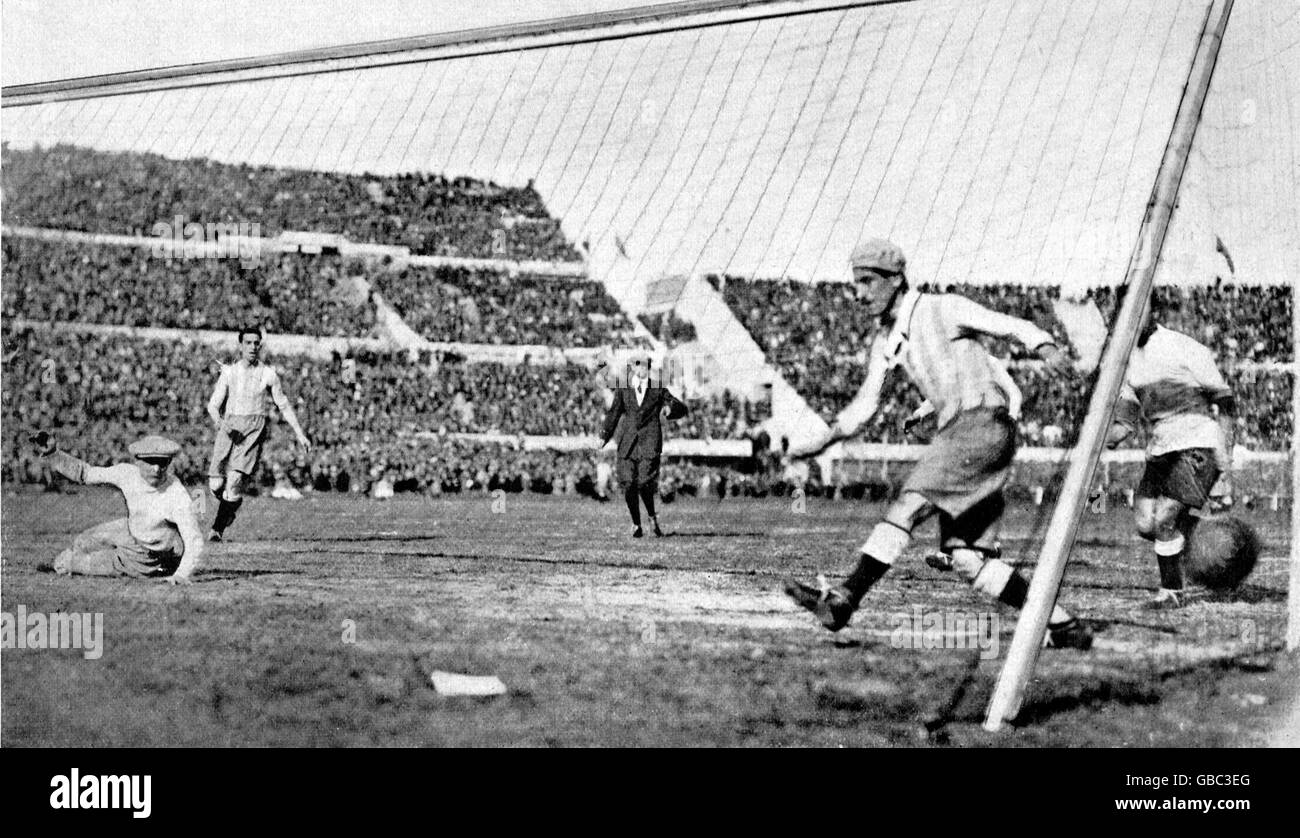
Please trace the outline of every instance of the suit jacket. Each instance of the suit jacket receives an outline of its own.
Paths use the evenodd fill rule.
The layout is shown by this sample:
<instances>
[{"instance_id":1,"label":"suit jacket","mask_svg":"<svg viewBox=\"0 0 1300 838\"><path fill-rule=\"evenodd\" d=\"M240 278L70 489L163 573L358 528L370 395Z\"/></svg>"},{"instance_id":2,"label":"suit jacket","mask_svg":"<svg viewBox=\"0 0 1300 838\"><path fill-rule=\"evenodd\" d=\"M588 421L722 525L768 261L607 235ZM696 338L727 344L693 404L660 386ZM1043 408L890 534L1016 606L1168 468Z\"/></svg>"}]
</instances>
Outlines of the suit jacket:
<instances>
[{"instance_id":1,"label":"suit jacket","mask_svg":"<svg viewBox=\"0 0 1300 838\"><path fill-rule=\"evenodd\" d=\"M660 456L663 448L662 411L666 405L669 409L668 419L679 419L688 413L688 407L663 387L647 386L643 403L638 406L635 388L619 388L614 391L614 399L605 416L602 432L602 446L617 435L617 453L620 458L635 459L647 459Z\"/></svg>"}]
</instances>

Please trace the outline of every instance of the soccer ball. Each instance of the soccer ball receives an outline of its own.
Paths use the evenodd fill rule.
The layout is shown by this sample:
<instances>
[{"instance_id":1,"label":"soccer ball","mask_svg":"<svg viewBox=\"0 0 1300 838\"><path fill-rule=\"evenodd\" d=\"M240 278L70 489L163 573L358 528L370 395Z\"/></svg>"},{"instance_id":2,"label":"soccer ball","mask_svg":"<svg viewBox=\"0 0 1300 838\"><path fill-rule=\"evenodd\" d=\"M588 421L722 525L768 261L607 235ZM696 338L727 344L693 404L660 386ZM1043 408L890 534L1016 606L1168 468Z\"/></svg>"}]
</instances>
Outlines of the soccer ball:
<instances>
[{"instance_id":1,"label":"soccer ball","mask_svg":"<svg viewBox=\"0 0 1300 838\"><path fill-rule=\"evenodd\" d=\"M1236 516L1215 516L1201 519L1192 532L1184 563L1190 581L1214 590L1229 590L1238 587L1254 568L1260 552L1259 537L1249 524Z\"/></svg>"}]
</instances>

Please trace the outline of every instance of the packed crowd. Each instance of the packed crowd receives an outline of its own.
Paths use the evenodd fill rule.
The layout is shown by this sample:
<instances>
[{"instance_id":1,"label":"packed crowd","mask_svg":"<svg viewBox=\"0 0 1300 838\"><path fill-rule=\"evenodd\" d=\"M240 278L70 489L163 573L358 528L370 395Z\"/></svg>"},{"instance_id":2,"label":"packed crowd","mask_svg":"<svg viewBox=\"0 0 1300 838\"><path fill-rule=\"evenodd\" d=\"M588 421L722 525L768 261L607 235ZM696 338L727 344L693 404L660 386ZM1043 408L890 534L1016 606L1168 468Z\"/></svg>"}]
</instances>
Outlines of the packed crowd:
<instances>
[{"instance_id":1,"label":"packed crowd","mask_svg":"<svg viewBox=\"0 0 1300 838\"><path fill-rule=\"evenodd\" d=\"M4 242L3 316L41 320L192 329L234 330L254 324L275 333L365 337L375 332L374 308L364 299L357 299L339 257L298 255L264 256L256 267L244 267L236 260L156 257L149 248L107 246L6 236Z\"/></svg>"},{"instance_id":2,"label":"packed crowd","mask_svg":"<svg viewBox=\"0 0 1300 838\"><path fill-rule=\"evenodd\" d=\"M150 153L108 152L63 144L44 149L3 149L3 183L6 223L113 234L148 234L156 222L170 223L179 215L187 222L258 224L261 235L272 236L284 230L340 234L356 242L408 246L414 253L519 260L576 261L581 257L567 241L533 185L507 187L468 178L416 172L387 177L221 163L205 158L174 160Z\"/></svg>"},{"instance_id":3,"label":"packed crowd","mask_svg":"<svg viewBox=\"0 0 1300 838\"><path fill-rule=\"evenodd\" d=\"M669 424L671 436L679 438L711 440L741 439L750 437L761 424L771 417L771 402L753 401L735 396L728 390L709 398L686 398L691 413Z\"/></svg>"},{"instance_id":4,"label":"packed crowd","mask_svg":"<svg viewBox=\"0 0 1300 838\"><path fill-rule=\"evenodd\" d=\"M536 344L567 347L621 346L636 344L632 325L615 300L608 295L600 283L586 280L508 274L498 271L442 266L433 268L372 269L366 276L389 304L400 313L407 324L429 340L507 345Z\"/></svg>"},{"instance_id":5,"label":"packed crowd","mask_svg":"<svg viewBox=\"0 0 1300 838\"><path fill-rule=\"evenodd\" d=\"M862 383L870 343L878 327L857 304L849 285L838 283L806 283L714 277L709 278L773 362L819 414L830 419L847 405ZM1290 423L1289 380L1284 372L1249 373L1236 368L1239 361L1269 363L1290 361L1294 354L1290 335L1291 295L1288 288L1221 285L1200 288L1156 287L1153 308L1160 323L1188 332L1219 353L1220 364L1235 382L1243 409L1238 433L1253 448L1280 450L1288 444ZM1007 362L1024 398L1021 434L1029 445L1071 445L1077 436L1079 418L1085 414L1092 381L1057 382L1049 379L1034 365L1017 363L1030 357L1025 349L1010 341L986 339L993 354ZM960 285L942 289L967 296L990 308L1031 320L1054 334L1061 346L1070 347L1069 340L1052 307L1059 290L1049 287ZM904 376L891 376L879 410L865 433L873 441L904 442L903 423L919 403L919 395ZM1104 316L1113 320L1117 299L1108 288L1092 292Z\"/></svg>"},{"instance_id":6,"label":"packed crowd","mask_svg":"<svg viewBox=\"0 0 1300 838\"><path fill-rule=\"evenodd\" d=\"M1290 361L1294 356L1292 325L1292 290L1283 286L1254 287L1218 281L1214 285L1189 287L1157 286L1153 293L1153 311L1157 321L1170 328L1183 332L1216 351L1224 365L1229 366L1239 361L1270 363ZM1092 295L1109 323L1120 301L1113 289L1094 289Z\"/></svg>"},{"instance_id":7,"label":"packed crowd","mask_svg":"<svg viewBox=\"0 0 1300 838\"><path fill-rule=\"evenodd\" d=\"M297 355L268 358L281 372L287 392L315 445L308 461L295 467L310 469L313 479L335 467L356 478L361 463L400 462L402 471L419 464L399 457L413 435L426 435L449 441L457 434L588 436L597 434L605 412L602 385L581 365L550 366L465 363L450 355L413 363L405 354L363 352L322 360ZM203 478L212 434L205 407L220 365L234 356L202 343L141 340L122 335L95 335L27 328L5 332L3 347L4 476L12 481L39 478L39 465L31 456L24 435L37 427L54 429L68 449L94 462L112 462L138 436L149 431L168 433L183 444L176 468L188 481ZM680 438L738 438L763 416L763 408L724 395L710 400L692 400L693 417L672 427L671 435ZM282 468L294 461L291 440L286 435L268 448ZM510 455L510 468L520 468L518 455Z\"/></svg>"}]
</instances>

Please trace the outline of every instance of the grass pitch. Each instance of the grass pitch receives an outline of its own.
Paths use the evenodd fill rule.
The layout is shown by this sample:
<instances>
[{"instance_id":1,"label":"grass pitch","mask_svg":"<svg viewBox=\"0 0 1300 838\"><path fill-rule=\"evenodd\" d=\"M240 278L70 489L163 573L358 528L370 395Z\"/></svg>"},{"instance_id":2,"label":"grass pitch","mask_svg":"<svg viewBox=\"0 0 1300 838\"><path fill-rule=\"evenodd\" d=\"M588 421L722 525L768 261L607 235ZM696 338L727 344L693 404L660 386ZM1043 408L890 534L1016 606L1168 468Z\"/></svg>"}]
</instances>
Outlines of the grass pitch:
<instances>
[{"instance_id":1,"label":"grass pitch","mask_svg":"<svg viewBox=\"0 0 1300 838\"><path fill-rule=\"evenodd\" d=\"M11 746L537 746L638 745L907 746L1254 745L1268 741L1288 712L1300 667L1280 650L1285 631L1287 530L1286 513L1250 513L1266 545L1260 565L1237 594L1170 613L1139 610L1157 583L1149 548L1134 537L1128 509L1086 515L1061 601L1099 624L1098 647L1088 653L1045 650L1017 724L1001 735L979 727L1014 626L1014 613L989 606L956 577L929 568L920 558L934 540L928 527L841 637L829 635L779 593L783 576L845 573L881 508L852 502L768 500L684 501L664 506L661 517L670 537L633 541L622 504L530 496L371 500L322 496L296 502L251 499L224 544L212 545L197 583L186 588L119 579L62 578L41 570L77 530L124 513L116 494L83 488L75 494L5 493L3 500L3 610L103 612L103 657L87 661L78 650L6 649L3 658L3 742ZM434 669L501 677L510 693L490 699L439 696L427 677ZM1030 564L1045 511L1013 510L1002 537L1008 558ZM955 614L992 629L982 651L958 628L926 629Z\"/></svg>"}]
</instances>

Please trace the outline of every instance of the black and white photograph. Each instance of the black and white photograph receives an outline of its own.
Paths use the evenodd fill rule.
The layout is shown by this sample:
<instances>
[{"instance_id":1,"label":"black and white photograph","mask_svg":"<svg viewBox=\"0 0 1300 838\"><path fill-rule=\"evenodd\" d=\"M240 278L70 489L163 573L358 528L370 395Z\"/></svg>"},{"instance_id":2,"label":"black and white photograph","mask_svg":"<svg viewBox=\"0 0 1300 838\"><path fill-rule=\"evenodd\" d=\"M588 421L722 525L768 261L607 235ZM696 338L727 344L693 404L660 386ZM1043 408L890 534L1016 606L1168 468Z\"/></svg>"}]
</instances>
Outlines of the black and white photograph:
<instances>
[{"instance_id":1,"label":"black and white photograph","mask_svg":"<svg viewBox=\"0 0 1300 838\"><path fill-rule=\"evenodd\" d=\"M3 0L0 115L3 326L0 495L0 746L50 749L170 749L571 748L1204 749L1300 748L1300 478L1295 435L1300 266L1300 2L1253 0L629 0L311 0L214 2ZM1098 781L1096 809L1250 810L1251 777L1205 760ZM50 810L118 806L149 818L148 794L72 764L44 790Z\"/></svg>"}]
</instances>

